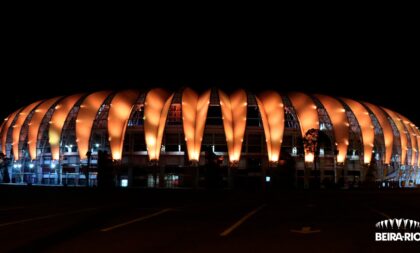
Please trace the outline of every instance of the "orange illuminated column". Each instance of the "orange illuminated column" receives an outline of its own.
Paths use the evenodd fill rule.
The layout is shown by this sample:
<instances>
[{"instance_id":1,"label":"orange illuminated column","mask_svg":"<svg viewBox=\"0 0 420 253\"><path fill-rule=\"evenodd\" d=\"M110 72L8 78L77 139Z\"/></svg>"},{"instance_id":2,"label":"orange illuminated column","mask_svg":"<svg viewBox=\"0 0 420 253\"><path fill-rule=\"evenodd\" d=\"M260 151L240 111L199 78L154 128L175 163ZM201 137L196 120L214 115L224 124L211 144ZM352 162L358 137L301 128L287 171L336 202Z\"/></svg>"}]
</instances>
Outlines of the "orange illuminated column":
<instances>
[{"instance_id":1,"label":"orange illuminated column","mask_svg":"<svg viewBox=\"0 0 420 253\"><path fill-rule=\"evenodd\" d=\"M327 112L333 126L334 136L338 151L337 160L338 163L344 163L346 158L349 141L348 142L349 136L349 124L346 113L345 114L345 109L341 103L337 100L331 97L323 95L314 95L320 101Z\"/></svg>"},{"instance_id":2,"label":"orange illuminated column","mask_svg":"<svg viewBox=\"0 0 420 253\"><path fill-rule=\"evenodd\" d=\"M370 109L377 119L382 129L383 134L384 138L385 148L385 164L390 164L391 159L392 155L393 143L394 139L393 132L392 128L387 118L387 116L378 106L368 103L364 102L365 105Z\"/></svg>"},{"instance_id":3,"label":"orange illuminated column","mask_svg":"<svg viewBox=\"0 0 420 253\"><path fill-rule=\"evenodd\" d=\"M82 96L82 94L77 94L65 98L59 102L56 106L50 122L49 131L49 143L51 148L52 160L59 160L60 152L60 145L62 129L69 113L78 101Z\"/></svg>"},{"instance_id":4,"label":"orange illuminated column","mask_svg":"<svg viewBox=\"0 0 420 253\"><path fill-rule=\"evenodd\" d=\"M148 153L150 161L155 161L159 160L160 153L163 134L169 109L172 101L173 95L169 93L165 90L157 88L150 90L147 94L145 104L145 114L144 118L145 122L144 124L145 138Z\"/></svg>"},{"instance_id":5,"label":"orange illuminated column","mask_svg":"<svg viewBox=\"0 0 420 253\"><path fill-rule=\"evenodd\" d=\"M2 152L6 155L7 155L6 152L7 151L6 146L8 132L10 127L18 113L20 112L22 108L21 108L11 114L6 118L4 123L3 124L1 135L1 150L2 148L1 152Z\"/></svg>"},{"instance_id":6,"label":"orange illuminated column","mask_svg":"<svg viewBox=\"0 0 420 253\"><path fill-rule=\"evenodd\" d=\"M189 160L198 162L200 157L201 143L204 131L205 124L207 115L211 91L209 90L205 92L200 96L190 88L186 88L183 92L182 97L182 105L183 127L185 139L187 147Z\"/></svg>"},{"instance_id":7,"label":"orange illuminated column","mask_svg":"<svg viewBox=\"0 0 420 253\"><path fill-rule=\"evenodd\" d=\"M90 137L92 129L93 124L99 109L106 99L111 92L112 91L99 91L101 92L96 92L86 97L80 106L77 116L76 123L76 134L78 150L80 159L86 159L87 157L86 155L90 148Z\"/></svg>"},{"instance_id":8,"label":"orange illuminated column","mask_svg":"<svg viewBox=\"0 0 420 253\"><path fill-rule=\"evenodd\" d=\"M281 96L277 92L273 91L266 91L257 96L256 99L259 109L261 117L263 124L267 147L269 162L278 162L280 155L282 141L283 137L284 129L284 107L283 102Z\"/></svg>"},{"instance_id":9,"label":"orange illuminated column","mask_svg":"<svg viewBox=\"0 0 420 253\"><path fill-rule=\"evenodd\" d=\"M418 144L417 148L418 152L417 155L418 153L417 162L417 166L420 167L420 132L418 128L418 127L411 123L411 125L413 129L415 132L417 140L417 146Z\"/></svg>"},{"instance_id":10,"label":"orange illuminated column","mask_svg":"<svg viewBox=\"0 0 420 253\"><path fill-rule=\"evenodd\" d=\"M6 118L2 123L0 127L0 135L1 137L1 133L6 122ZM1 142L0 144L1 146Z\"/></svg>"},{"instance_id":11,"label":"orange illuminated column","mask_svg":"<svg viewBox=\"0 0 420 253\"><path fill-rule=\"evenodd\" d=\"M0 151L3 152L4 152L3 149L3 131L5 131L7 123L12 114L11 113L8 117L4 118L4 119L1 125L0 130Z\"/></svg>"},{"instance_id":12,"label":"orange illuminated column","mask_svg":"<svg viewBox=\"0 0 420 253\"><path fill-rule=\"evenodd\" d=\"M28 141L29 153L31 160L32 160L36 159L37 153L36 155L36 150L38 138L38 134L41 123L49 109L57 102L60 97L56 97L45 101L37 107L29 123L28 132Z\"/></svg>"},{"instance_id":13,"label":"orange illuminated column","mask_svg":"<svg viewBox=\"0 0 420 253\"><path fill-rule=\"evenodd\" d=\"M139 92L135 90L125 90L117 93L113 98L111 102L108 117L108 132L111 151L112 159L116 160L120 160L122 157L122 153L125 133L128 122L132 109L138 98Z\"/></svg>"},{"instance_id":14,"label":"orange illuminated column","mask_svg":"<svg viewBox=\"0 0 420 253\"><path fill-rule=\"evenodd\" d=\"M4 120L1 125L0 128L0 140L1 138L2 135L1 134L4 126L6 122L6 120ZM1 145L1 139L0 141L0 152L2 148Z\"/></svg>"},{"instance_id":15,"label":"orange illuminated column","mask_svg":"<svg viewBox=\"0 0 420 253\"><path fill-rule=\"evenodd\" d=\"M418 149L417 148L418 153L416 154L418 154L417 161L417 166L420 167L420 132L418 128L418 127L411 123L412 127L415 132L417 141Z\"/></svg>"},{"instance_id":16,"label":"orange illuminated column","mask_svg":"<svg viewBox=\"0 0 420 253\"><path fill-rule=\"evenodd\" d=\"M415 166L416 164L416 158L418 154L418 143L416 129L413 128L414 124L413 124L405 117L397 113L396 114L396 115L401 121L405 126L407 130L410 135L411 144L412 150L412 155L410 165Z\"/></svg>"},{"instance_id":17,"label":"orange illuminated column","mask_svg":"<svg viewBox=\"0 0 420 253\"><path fill-rule=\"evenodd\" d=\"M7 119L6 121L7 118L5 118L0 127L0 153L2 149L1 145L2 147L1 143L1 140L3 128L6 123Z\"/></svg>"},{"instance_id":18,"label":"orange illuminated column","mask_svg":"<svg viewBox=\"0 0 420 253\"><path fill-rule=\"evenodd\" d=\"M374 130L374 126L368 112L365 107L358 102L350 99L342 98L340 99L348 106L355 116L361 129L361 133L363 142L364 149L363 154L364 152L364 163L367 164L371 162L373 146L374 146L374 137L375 135Z\"/></svg>"},{"instance_id":19,"label":"orange illuminated column","mask_svg":"<svg viewBox=\"0 0 420 253\"><path fill-rule=\"evenodd\" d=\"M296 112L299 121L302 137L304 137L307 131L311 129L319 129L319 122L317 108L312 99L308 96L306 94L294 92L289 94L289 98ZM307 153L305 149L305 162L313 162L314 158L314 154Z\"/></svg>"},{"instance_id":20,"label":"orange illuminated column","mask_svg":"<svg viewBox=\"0 0 420 253\"><path fill-rule=\"evenodd\" d=\"M31 112L41 101L37 101L24 108L17 116L17 118L13 127L12 139L13 139L12 143L13 149L14 158L15 160L19 160L19 143L20 133L23 125L26 119Z\"/></svg>"},{"instance_id":21,"label":"orange illuminated column","mask_svg":"<svg viewBox=\"0 0 420 253\"><path fill-rule=\"evenodd\" d=\"M235 163L239 162L241 153L242 145L243 140L246 126L247 106L247 93L241 89L236 91L229 96L220 90L218 91L223 121L224 129L226 137L229 157L230 163Z\"/></svg>"},{"instance_id":22,"label":"orange illuminated column","mask_svg":"<svg viewBox=\"0 0 420 253\"><path fill-rule=\"evenodd\" d=\"M388 109L382 107L383 111L384 109L391 119L395 124L400 134L401 148L401 163L402 165L406 164L407 149L407 139L406 132L400 118L398 117L396 113Z\"/></svg>"}]
</instances>

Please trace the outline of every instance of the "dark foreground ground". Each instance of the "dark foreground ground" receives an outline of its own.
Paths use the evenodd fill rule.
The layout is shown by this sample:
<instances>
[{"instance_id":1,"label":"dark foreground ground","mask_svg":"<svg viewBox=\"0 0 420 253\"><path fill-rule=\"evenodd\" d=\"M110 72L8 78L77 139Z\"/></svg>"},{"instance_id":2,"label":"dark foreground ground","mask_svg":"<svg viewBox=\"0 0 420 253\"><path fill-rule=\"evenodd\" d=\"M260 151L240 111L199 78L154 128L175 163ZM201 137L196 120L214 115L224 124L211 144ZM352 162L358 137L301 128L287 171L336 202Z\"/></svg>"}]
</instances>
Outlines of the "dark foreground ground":
<instances>
[{"instance_id":1,"label":"dark foreground ground","mask_svg":"<svg viewBox=\"0 0 420 253\"><path fill-rule=\"evenodd\" d=\"M394 252L404 248L416 253L420 248L420 242L374 242L375 223L388 217L420 220L420 192L416 190L374 192L370 191L300 191L271 193L267 194L181 190L172 191L160 190L123 189L110 192L100 192L96 189L36 187L2 186L0 188L0 252L153 252L207 252L211 253L224 252Z\"/></svg>"}]
</instances>

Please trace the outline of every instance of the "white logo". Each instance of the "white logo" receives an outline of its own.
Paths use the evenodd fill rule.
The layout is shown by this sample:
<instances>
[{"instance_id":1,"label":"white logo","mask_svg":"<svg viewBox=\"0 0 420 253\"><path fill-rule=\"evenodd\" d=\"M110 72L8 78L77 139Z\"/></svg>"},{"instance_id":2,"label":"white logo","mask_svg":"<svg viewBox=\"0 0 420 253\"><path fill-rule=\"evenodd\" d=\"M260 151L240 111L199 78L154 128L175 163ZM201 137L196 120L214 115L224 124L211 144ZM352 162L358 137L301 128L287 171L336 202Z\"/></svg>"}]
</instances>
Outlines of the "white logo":
<instances>
[{"instance_id":1,"label":"white logo","mask_svg":"<svg viewBox=\"0 0 420 253\"><path fill-rule=\"evenodd\" d=\"M409 229L413 229L420 228L420 222L414 220L408 219L404 219L400 218L402 219L390 219L381 221L377 223L376 224L376 228L383 229L405 229L405 230Z\"/></svg>"},{"instance_id":2,"label":"white logo","mask_svg":"<svg viewBox=\"0 0 420 253\"><path fill-rule=\"evenodd\" d=\"M420 222L410 219L396 218L394 219L389 219L381 221L376 223L375 228L383 230L387 230L387 232L375 232L375 241L420 241L420 232L411 232L408 230L413 230L420 229ZM401 230L405 230L407 232L398 232Z\"/></svg>"}]
</instances>

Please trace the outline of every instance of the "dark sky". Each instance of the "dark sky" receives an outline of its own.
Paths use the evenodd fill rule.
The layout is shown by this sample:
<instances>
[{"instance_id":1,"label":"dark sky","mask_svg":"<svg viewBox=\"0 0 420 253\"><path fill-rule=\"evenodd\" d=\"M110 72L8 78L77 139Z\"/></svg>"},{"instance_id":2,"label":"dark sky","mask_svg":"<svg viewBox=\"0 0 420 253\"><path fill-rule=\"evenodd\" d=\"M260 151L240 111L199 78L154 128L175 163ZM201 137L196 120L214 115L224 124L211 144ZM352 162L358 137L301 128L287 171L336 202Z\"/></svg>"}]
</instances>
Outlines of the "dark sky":
<instances>
[{"instance_id":1,"label":"dark sky","mask_svg":"<svg viewBox=\"0 0 420 253\"><path fill-rule=\"evenodd\" d=\"M78 92L106 89L118 90L128 88L166 87L171 90L176 90L183 86L189 86L199 90L214 86L229 90L237 88L246 88L255 92L265 89L275 89L281 92L298 91L348 97L367 101L387 107L401 113L420 125L420 118L417 114L419 93L415 89L419 84L418 69L418 53L415 36L403 32L394 36L385 33L377 33L366 30L361 33L322 33L314 32L291 36L276 34L227 33L215 35L202 33L198 36L170 33L154 37L141 34L131 36L108 34L53 34L35 33L13 36L6 42L7 46L3 47L1 87L0 114L3 118L12 111L36 100Z\"/></svg>"}]
</instances>

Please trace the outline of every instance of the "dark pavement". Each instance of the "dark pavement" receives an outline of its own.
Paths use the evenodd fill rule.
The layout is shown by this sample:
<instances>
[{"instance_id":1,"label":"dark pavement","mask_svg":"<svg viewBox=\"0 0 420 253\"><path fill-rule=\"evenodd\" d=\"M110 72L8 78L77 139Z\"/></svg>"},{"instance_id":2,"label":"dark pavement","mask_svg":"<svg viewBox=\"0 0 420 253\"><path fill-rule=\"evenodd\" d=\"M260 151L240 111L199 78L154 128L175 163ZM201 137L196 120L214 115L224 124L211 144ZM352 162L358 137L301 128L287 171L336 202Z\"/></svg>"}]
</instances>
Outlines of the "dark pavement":
<instances>
[{"instance_id":1,"label":"dark pavement","mask_svg":"<svg viewBox=\"0 0 420 253\"><path fill-rule=\"evenodd\" d=\"M374 242L375 223L386 218L405 218L420 221L420 190L391 190L379 192L358 190L338 191L329 191L325 190L260 193L254 193L219 191L167 190L123 189L113 191L103 192L96 189L11 186L2 185L0 189L0 252L210 252L394 252L405 249L416 252L420 247L420 242Z\"/></svg>"}]
</instances>

